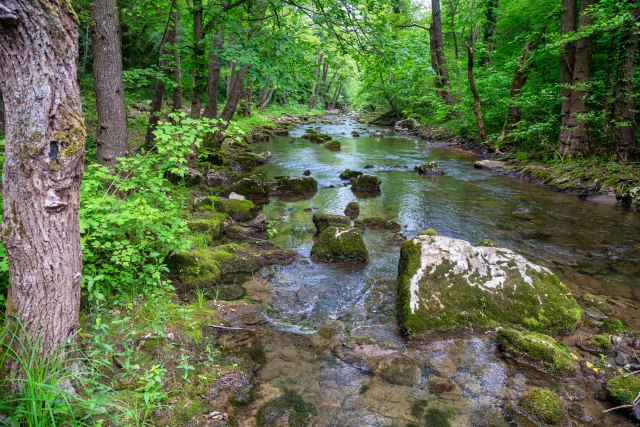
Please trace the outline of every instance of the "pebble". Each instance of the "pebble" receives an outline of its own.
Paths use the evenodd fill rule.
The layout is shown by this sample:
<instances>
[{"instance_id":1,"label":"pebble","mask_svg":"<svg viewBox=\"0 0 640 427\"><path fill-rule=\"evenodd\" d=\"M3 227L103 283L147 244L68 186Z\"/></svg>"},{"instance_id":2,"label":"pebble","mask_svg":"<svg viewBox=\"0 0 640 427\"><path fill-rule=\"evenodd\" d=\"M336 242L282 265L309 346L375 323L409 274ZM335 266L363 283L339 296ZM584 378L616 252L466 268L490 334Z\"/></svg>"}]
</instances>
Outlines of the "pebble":
<instances>
[{"instance_id":1,"label":"pebble","mask_svg":"<svg viewBox=\"0 0 640 427\"><path fill-rule=\"evenodd\" d=\"M620 366L624 366L630 364L631 360L630 361L630 356L624 352L620 351L618 351L616 356L615 359L616 364Z\"/></svg>"},{"instance_id":2,"label":"pebble","mask_svg":"<svg viewBox=\"0 0 640 427\"><path fill-rule=\"evenodd\" d=\"M598 309L596 308L591 307L587 307L585 310L585 314L589 317L596 319L604 319L608 317Z\"/></svg>"},{"instance_id":3,"label":"pebble","mask_svg":"<svg viewBox=\"0 0 640 427\"><path fill-rule=\"evenodd\" d=\"M620 347L622 344L623 339L619 336L612 336L610 339L611 343L616 347Z\"/></svg>"}]
</instances>

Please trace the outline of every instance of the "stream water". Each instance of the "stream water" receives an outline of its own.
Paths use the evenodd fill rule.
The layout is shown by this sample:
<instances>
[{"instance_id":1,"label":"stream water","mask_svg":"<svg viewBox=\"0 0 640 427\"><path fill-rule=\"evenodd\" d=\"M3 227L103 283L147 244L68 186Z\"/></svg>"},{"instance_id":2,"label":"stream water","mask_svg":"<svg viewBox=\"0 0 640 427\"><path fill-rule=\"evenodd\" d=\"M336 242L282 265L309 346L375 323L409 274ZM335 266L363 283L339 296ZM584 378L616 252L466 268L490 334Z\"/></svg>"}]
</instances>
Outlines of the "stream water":
<instances>
[{"instance_id":1,"label":"stream water","mask_svg":"<svg viewBox=\"0 0 640 427\"><path fill-rule=\"evenodd\" d=\"M348 264L315 264L308 259L313 241L313 212L341 214L349 201L360 202L360 218L381 217L403 223L402 233L410 239L424 228L434 228L441 234L475 242L487 238L555 271L576 294L591 292L621 300L622 318L636 330L640 322L636 308L640 298L640 215L618 208L581 200L572 195L554 192L529 182L473 168L474 156L457 148L435 147L417 138L358 123L347 117L332 117L333 123L295 126L287 137L275 137L256 148L274 154L271 162L260 169L266 176L301 175L307 168L320 185L314 197L299 202L272 198L262 211L276 226L275 242L300 253L300 260L293 265L266 269L245 285L249 299L261 288L270 325L262 340L267 360L258 373L256 399L239 417L241 425L253 425L258 407L287 388L295 391L316 408L312 425L327 426L444 425L461 426L512 425L510 403L530 384L560 386L556 382L502 359L492 340L484 336L439 340L423 345L407 344L399 333L395 318L395 285L399 248L389 232L365 231L363 237L370 253L370 262L362 267ZM346 168L378 176L382 181L380 196L360 199L337 176ZM622 416L600 414L611 403L592 400L580 405L599 425L635 425ZM309 126L342 142L341 152L333 152L300 138ZM446 175L428 179L412 171L415 165L437 160ZM346 345L344 336L362 336ZM527 208L528 214L514 214L517 208ZM371 137L378 129L384 133L382 138ZM352 138L353 129L362 135Z\"/></svg>"}]
</instances>

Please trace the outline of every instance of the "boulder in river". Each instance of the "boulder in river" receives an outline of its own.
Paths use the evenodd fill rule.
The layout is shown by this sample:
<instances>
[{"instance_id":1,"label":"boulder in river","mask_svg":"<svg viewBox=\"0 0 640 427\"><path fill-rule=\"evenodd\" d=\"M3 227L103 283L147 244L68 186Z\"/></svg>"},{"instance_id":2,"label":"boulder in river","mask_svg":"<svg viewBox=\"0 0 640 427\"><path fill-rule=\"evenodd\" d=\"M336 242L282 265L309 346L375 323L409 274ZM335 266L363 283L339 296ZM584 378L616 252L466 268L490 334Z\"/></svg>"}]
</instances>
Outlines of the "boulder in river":
<instances>
[{"instance_id":1,"label":"boulder in river","mask_svg":"<svg viewBox=\"0 0 640 427\"><path fill-rule=\"evenodd\" d=\"M429 176L439 176L444 175L444 171L443 171L438 163L434 161L415 166L414 169L417 172L422 175Z\"/></svg>"},{"instance_id":2,"label":"boulder in river","mask_svg":"<svg viewBox=\"0 0 640 427\"><path fill-rule=\"evenodd\" d=\"M257 214L257 210L253 202L249 200L242 200L219 197L215 199L214 204L216 211L228 214L233 219L237 221L247 221L255 218Z\"/></svg>"},{"instance_id":3,"label":"boulder in river","mask_svg":"<svg viewBox=\"0 0 640 427\"><path fill-rule=\"evenodd\" d=\"M356 178L363 175L363 173L364 172L347 169L346 168L339 176L340 179L346 180L350 180L354 178Z\"/></svg>"},{"instance_id":4,"label":"boulder in river","mask_svg":"<svg viewBox=\"0 0 640 427\"><path fill-rule=\"evenodd\" d=\"M387 220L383 218L374 217L370 218L366 218L355 221L355 226L360 228L398 232L401 230L401 225L397 222L393 220Z\"/></svg>"},{"instance_id":5,"label":"boulder in river","mask_svg":"<svg viewBox=\"0 0 640 427\"><path fill-rule=\"evenodd\" d=\"M420 126L420 123L415 119L411 118L409 119L401 120L396 122L395 125L395 129L399 131L413 131L417 130Z\"/></svg>"},{"instance_id":6,"label":"boulder in river","mask_svg":"<svg viewBox=\"0 0 640 427\"><path fill-rule=\"evenodd\" d=\"M407 241L402 245L398 276L399 323L411 336L423 336L435 331L444 331L470 327L493 327L499 325L518 325L538 332L553 333L573 331L581 319L582 311L566 286L550 270L532 263L509 249L489 247L474 247L469 242L442 236L423 235Z\"/></svg>"},{"instance_id":7,"label":"boulder in river","mask_svg":"<svg viewBox=\"0 0 640 427\"><path fill-rule=\"evenodd\" d=\"M277 195L287 195L291 196L306 195L311 195L316 193L319 185L315 179L307 176L300 177L292 176L274 176L275 184L272 186L271 193Z\"/></svg>"},{"instance_id":8,"label":"boulder in river","mask_svg":"<svg viewBox=\"0 0 640 427\"><path fill-rule=\"evenodd\" d=\"M357 228L351 227L340 227L330 226L322 231L317 238L311 250L311 257L313 261L331 263L336 262L351 261L368 262L368 252L361 235Z\"/></svg>"},{"instance_id":9,"label":"boulder in river","mask_svg":"<svg viewBox=\"0 0 640 427\"><path fill-rule=\"evenodd\" d=\"M331 141L331 136L325 134L321 134L314 130L310 129L302 136L303 139L308 140L308 141L313 143L320 144L326 142Z\"/></svg>"},{"instance_id":10,"label":"boulder in river","mask_svg":"<svg viewBox=\"0 0 640 427\"><path fill-rule=\"evenodd\" d=\"M344 214L349 217L353 219L355 219L359 217L360 213L360 206L358 202L353 201L348 203L344 211Z\"/></svg>"},{"instance_id":11,"label":"boulder in river","mask_svg":"<svg viewBox=\"0 0 640 427\"><path fill-rule=\"evenodd\" d=\"M480 169L495 170L502 170L506 169L506 163L502 161L493 160L489 160L487 159L485 160L481 160L474 163L474 168Z\"/></svg>"},{"instance_id":12,"label":"boulder in river","mask_svg":"<svg viewBox=\"0 0 640 427\"><path fill-rule=\"evenodd\" d=\"M534 387L525 393L519 401L518 406L520 410L538 425L549 426L560 425L564 417L563 405L560 396L555 392L546 388Z\"/></svg>"},{"instance_id":13,"label":"boulder in river","mask_svg":"<svg viewBox=\"0 0 640 427\"><path fill-rule=\"evenodd\" d=\"M313 215L312 220L316 228L318 235L327 228L331 226L342 227L351 227L351 218L347 216L343 216L330 214L317 213Z\"/></svg>"},{"instance_id":14,"label":"boulder in river","mask_svg":"<svg viewBox=\"0 0 640 427\"><path fill-rule=\"evenodd\" d=\"M253 176L243 178L236 182L233 186L233 192L241 195L253 200L266 200L268 197L268 191L267 187L265 183L260 177Z\"/></svg>"},{"instance_id":15,"label":"boulder in river","mask_svg":"<svg viewBox=\"0 0 640 427\"><path fill-rule=\"evenodd\" d=\"M355 178L351 179L351 188L353 192L358 193L375 195L380 193L380 187L381 181L378 177L370 175L362 175Z\"/></svg>"},{"instance_id":16,"label":"boulder in river","mask_svg":"<svg viewBox=\"0 0 640 427\"><path fill-rule=\"evenodd\" d=\"M330 141L329 141L325 144L325 148L326 148L331 151L340 151L341 149L341 145L340 141L334 140Z\"/></svg>"},{"instance_id":17,"label":"boulder in river","mask_svg":"<svg viewBox=\"0 0 640 427\"><path fill-rule=\"evenodd\" d=\"M623 197L623 201L633 210L640 210L640 186L637 186L630 189L625 193Z\"/></svg>"}]
</instances>

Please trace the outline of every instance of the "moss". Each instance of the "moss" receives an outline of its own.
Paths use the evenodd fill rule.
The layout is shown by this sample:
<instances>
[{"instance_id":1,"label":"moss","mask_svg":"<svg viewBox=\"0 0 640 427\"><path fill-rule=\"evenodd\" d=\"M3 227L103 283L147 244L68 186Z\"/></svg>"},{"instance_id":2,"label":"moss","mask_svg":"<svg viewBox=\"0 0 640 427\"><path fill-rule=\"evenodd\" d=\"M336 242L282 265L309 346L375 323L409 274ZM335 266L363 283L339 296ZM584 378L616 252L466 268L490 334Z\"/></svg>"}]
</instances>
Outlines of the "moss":
<instances>
[{"instance_id":1,"label":"moss","mask_svg":"<svg viewBox=\"0 0 640 427\"><path fill-rule=\"evenodd\" d=\"M190 230L201 234L204 238L203 240L209 244L220 238L224 230L224 223L228 218L226 214L217 212L212 212L198 217L193 217L188 220L188 225Z\"/></svg>"},{"instance_id":2,"label":"moss","mask_svg":"<svg viewBox=\"0 0 640 427\"><path fill-rule=\"evenodd\" d=\"M606 387L610 394L619 401L624 404L631 404L640 392L640 375L636 374L635 375L625 374L617 374L608 381Z\"/></svg>"},{"instance_id":3,"label":"moss","mask_svg":"<svg viewBox=\"0 0 640 427\"><path fill-rule=\"evenodd\" d=\"M429 408L426 412L424 417L425 425L429 427L450 427L451 425L449 419L450 415L451 415L449 411L438 408Z\"/></svg>"},{"instance_id":4,"label":"moss","mask_svg":"<svg viewBox=\"0 0 640 427\"><path fill-rule=\"evenodd\" d=\"M560 346L558 342L549 336L533 332L523 332L512 329L499 330L497 337L498 342L503 350L517 358L524 360L543 370L558 376L564 376L574 373L577 368L576 363L569 352Z\"/></svg>"},{"instance_id":5,"label":"moss","mask_svg":"<svg viewBox=\"0 0 640 427\"><path fill-rule=\"evenodd\" d=\"M205 288L215 286L219 284L223 273L227 265L233 265L241 263L242 259L234 253L237 248L235 245L223 245L215 247L202 247L198 246L183 254L174 255L168 260L168 264L173 274L176 275L184 287L191 289Z\"/></svg>"},{"instance_id":6,"label":"moss","mask_svg":"<svg viewBox=\"0 0 640 427\"><path fill-rule=\"evenodd\" d=\"M583 342L582 341L581 347L585 350L596 354L605 353L605 354L611 352L614 348L607 335L597 335L590 337Z\"/></svg>"},{"instance_id":7,"label":"moss","mask_svg":"<svg viewBox=\"0 0 640 427\"><path fill-rule=\"evenodd\" d=\"M368 261L368 252L361 235L355 228L330 226L320 233L311 250L311 258L316 262L360 261L364 262Z\"/></svg>"},{"instance_id":8,"label":"moss","mask_svg":"<svg viewBox=\"0 0 640 427\"><path fill-rule=\"evenodd\" d=\"M307 426L310 422L312 417L316 412L315 407L309 404L298 394L291 390L284 390L282 395L265 403L258 411L256 415L257 426L261 427L281 425L283 420L287 420L287 425L291 427L300 427Z\"/></svg>"},{"instance_id":9,"label":"moss","mask_svg":"<svg viewBox=\"0 0 640 427\"><path fill-rule=\"evenodd\" d=\"M53 133L53 137L60 145L60 154L68 158L73 156L81 150L84 146L86 136L86 132L84 126L75 126L68 131L57 131Z\"/></svg>"},{"instance_id":10,"label":"moss","mask_svg":"<svg viewBox=\"0 0 640 427\"><path fill-rule=\"evenodd\" d=\"M610 316L610 315L614 314L614 309L608 302L601 298L593 294L588 293L583 295L579 298L580 302L586 307L591 308L595 308L599 310L606 315Z\"/></svg>"},{"instance_id":11,"label":"moss","mask_svg":"<svg viewBox=\"0 0 640 427\"><path fill-rule=\"evenodd\" d=\"M554 392L547 389L536 387L528 391L519 401L519 408L527 415L537 422L546 425L557 425L563 420L563 413L562 402L559 396Z\"/></svg>"},{"instance_id":12,"label":"moss","mask_svg":"<svg viewBox=\"0 0 640 427\"><path fill-rule=\"evenodd\" d=\"M352 191L359 193L363 193L376 194L380 193L380 187L381 181L378 177L369 175L362 175L355 178L351 179Z\"/></svg>"},{"instance_id":13,"label":"moss","mask_svg":"<svg viewBox=\"0 0 640 427\"><path fill-rule=\"evenodd\" d=\"M249 200L242 200L222 198L217 198L214 202L214 208L218 211L228 214L233 219L239 221L247 221L252 219L257 215L257 210L253 202Z\"/></svg>"},{"instance_id":14,"label":"moss","mask_svg":"<svg viewBox=\"0 0 640 427\"><path fill-rule=\"evenodd\" d=\"M246 197L252 198L257 197L267 197L267 189L265 184L263 180L257 177L253 176L243 178L234 184L233 191L237 193Z\"/></svg>"},{"instance_id":15,"label":"moss","mask_svg":"<svg viewBox=\"0 0 640 427\"><path fill-rule=\"evenodd\" d=\"M437 162L434 161L414 167L414 171L415 171L422 175L433 176L437 176L444 175L444 173Z\"/></svg>"},{"instance_id":16,"label":"moss","mask_svg":"<svg viewBox=\"0 0 640 427\"><path fill-rule=\"evenodd\" d=\"M627 332L628 328L623 324L621 320L613 317L605 319L604 318L602 327L603 331L613 334L621 334Z\"/></svg>"},{"instance_id":17,"label":"moss","mask_svg":"<svg viewBox=\"0 0 640 427\"><path fill-rule=\"evenodd\" d=\"M346 207L344 211L345 215L351 218L358 218L358 217L360 213L360 206L358 202L349 202Z\"/></svg>"},{"instance_id":18,"label":"moss","mask_svg":"<svg viewBox=\"0 0 640 427\"><path fill-rule=\"evenodd\" d=\"M420 231L418 234L418 236L438 236L438 232L435 230L431 228Z\"/></svg>"},{"instance_id":19,"label":"moss","mask_svg":"<svg viewBox=\"0 0 640 427\"><path fill-rule=\"evenodd\" d=\"M363 172L358 171L346 169L339 176L340 179L345 180L352 180L350 179L356 178L363 175Z\"/></svg>"},{"instance_id":20,"label":"moss","mask_svg":"<svg viewBox=\"0 0 640 427\"><path fill-rule=\"evenodd\" d=\"M320 134L313 130L309 129L302 137L302 139L308 140L310 142L318 144L326 142L331 141L331 136L324 134Z\"/></svg>"},{"instance_id":21,"label":"moss","mask_svg":"<svg viewBox=\"0 0 640 427\"><path fill-rule=\"evenodd\" d=\"M317 213L313 215L312 220L316 228L318 235L327 228L331 226L340 227L351 226L351 217L329 214Z\"/></svg>"},{"instance_id":22,"label":"moss","mask_svg":"<svg viewBox=\"0 0 640 427\"><path fill-rule=\"evenodd\" d=\"M274 178L276 182L275 187L276 194L290 194L294 195L299 194L306 194L315 193L319 187L317 181L313 178L305 176L301 177L279 176Z\"/></svg>"},{"instance_id":23,"label":"moss","mask_svg":"<svg viewBox=\"0 0 640 427\"><path fill-rule=\"evenodd\" d=\"M475 244L477 245L476 246L492 247L496 247L498 246L493 240L489 239L484 239Z\"/></svg>"},{"instance_id":24,"label":"moss","mask_svg":"<svg viewBox=\"0 0 640 427\"><path fill-rule=\"evenodd\" d=\"M398 222L391 220L386 220L382 218L364 218L366 219L356 220L354 224L360 228L365 228L379 230L384 230L398 232L402 229Z\"/></svg>"},{"instance_id":25,"label":"moss","mask_svg":"<svg viewBox=\"0 0 640 427\"><path fill-rule=\"evenodd\" d=\"M340 141L334 140L330 141L329 141L325 144L325 148L326 148L331 151L340 151L341 149L341 145Z\"/></svg>"}]
</instances>

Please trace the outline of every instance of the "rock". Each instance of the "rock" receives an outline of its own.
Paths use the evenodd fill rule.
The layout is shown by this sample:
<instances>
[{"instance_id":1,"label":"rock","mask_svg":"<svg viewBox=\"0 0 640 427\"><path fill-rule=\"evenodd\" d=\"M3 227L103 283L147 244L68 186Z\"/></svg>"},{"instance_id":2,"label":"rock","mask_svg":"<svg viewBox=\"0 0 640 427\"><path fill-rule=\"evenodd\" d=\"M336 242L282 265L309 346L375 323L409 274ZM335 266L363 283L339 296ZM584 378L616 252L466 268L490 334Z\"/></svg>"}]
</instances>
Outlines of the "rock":
<instances>
[{"instance_id":1,"label":"rock","mask_svg":"<svg viewBox=\"0 0 640 427\"><path fill-rule=\"evenodd\" d=\"M616 355L615 360L616 364L623 367L627 365L631 364L631 360L630 356L626 353L622 351L618 351Z\"/></svg>"},{"instance_id":2,"label":"rock","mask_svg":"<svg viewBox=\"0 0 640 427\"><path fill-rule=\"evenodd\" d=\"M616 348L620 348L623 342L623 341L622 337L614 335L610 336L610 341L612 345Z\"/></svg>"},{"instance_id":3,"label":"rock","mask_svg":"<svg viewBox=\"0 0 640 427\"><path fill-rule=\"evenodd\" d=\"M561 398L554 391L544 388L534 387L527 392L518 402L519 409L539 424L546 425L559 425L563 419L564 415Z\"/></svg>"},{"instance_id":4,"label":"rock","mask_svg":"<svg viewBox=\"0 0 640 427\"><path fill-rule=\"evenodd\" d=\"M440 167L438 163L434 161L428 163L416 166L414 168L415 171L422 175L429 176L440 176L444 175L444 171Z\"/></svg>"},{"instance_id":5,"label":"rock","mask_svg":"<svg viewBox=\"0 0 640 427\"><path fill-rule=\"evenodd\" d=\"M188 224L190 231L202 234L207 242L210 243L221 237L224 227L225 222L228 218L226 214L217 212L208 212L197 215L197 217L193 217L188 220Z\"/></svg>"},{"instance_id":6,"label":"rock","mask_svg":"<svg viewBox=\"0 0 640 427\"><path fill-rule=\"evenodd\" d=\"M420 123L416 120L412 118L408 119L402 120L401 121L397 121L395 124L395 129L399 131L413 131L417 130L420 126Z\"/></svg>"},{"instance_id":7,"label":"rock","mask_svg":"<svg viewBox=\"0 0 640 427\"><path fill-rule=\"evenodd\" d=\"M367 169L371 169L375 168L375 166L371 164L367 164L369 165L365 165L364 168Z\"/></svg>"},{"instance_id":8,"label":"rock","mask_svg":"<svg viewBox=\"0 0 640 427\"><path fill-rule=\"evenodd\" d=\"M420 231L418 234L418 236L438 236L438 232L435 230L431 228ZM477 245L480 246L482 245Z\"/></svg>"},{"instance_id":9,"label":"rock","mask_svg":"<svg viewBox=\"0 0 640 427\"><path fill-rule=\"evenodd\" d=\"M346 168L339 176L340 179L345 180L350 180L354 178L356 178L363 175L363 173L359 171L354 171L347 169Z\"/></svg>"},{"instance_id":10,"label":"rock","mask_svg":"<svg viewBox=\"0 0 640 427\"><path fill-rule=\"evenodd\" d=\"M640 186L636 186L628 190L623 196L623 200L631 209L635 211L640 209Z\"/></svg>"},{"instance_id":11,"label":"rock","mask_svg":"<svg viewBox=\"0 0 640 427\"><path fill-rule=\"evenodd\" d=\"M190 167L186 167L177 172L166 172L166 178L175 185L182 182L188 187L195 186L200 184L204 182L205 178L202 172Z\"/></svg>"},{"instance_id":12,"label":"rock","mask_svg":"<svg viewBox=\"0 0 640 427\"><path fill-rule=\"evenodd\" d=\"M359 203L354 201L355 202L349 202L346 207L344 211L344 214L349 217L353 219L355 219L359 217L360 213L360 207Z\"/></svg>"},{"instance_id":13,"label":"rock","mask_svg":"<svg viewBox=\"0 0 640 427\"><path fill-rule=\"evenodd\" d=\"M295 392L291 390L284 390L283 394L279 397L268 401L257 410L256 419L257 426L288 426L293 427L310 425L311 418L316 412L315 407L305 402L303 398Z\"/></svg>"},{"instance_id":14,"label":"rock","mask_svg":"<svg viewBox=\"0 0 640 427\"><path fill-rule=\"evenodd\" d=\"M593 319L604 319L608 317L598 309L593 307L587 307L584 309L584 313L589 317Z\"/></svg>"},{"instance_id":15,"label":"rock","mask_svg":"<svg viewBox=\"0 0 640 427\"><path fill-rule=\"evenodd\" d=\"M621 374L617 374L608 381L606 387L610 394L622 404L632 404L634 400L640 392L640 375L628 375L626 372Z\"/></svg>"},{"instance_id":16,"label":"rock","mask_svg":"<svg viewBox=\"0 0 640 427\"><path fill-rule=\"evenodd\" d=\"M452 380L447 378L437 377L431 377L428 381L429 391L435 394L441 394L450 391L454 389L455 385Z\"/></svg>"},{"instance_id":17,"label":"rock","mask_svg":"<svg viewBox=\"0 0 640 427\"><path fill-rule=\"evenodd\" d=\"M373 133L373 137L377 139L382 138L383 134L381 133L383 132L377 131Z\"/></svg>"},{"instance_id":18,"label":"rock","mask_svg":"<svg viewBox=\"0 0 640 427\"><path fill-rule=\"evenodd\" d=\"M413 386L419 382L421 374L421 369L417 362L403 355L393 354L382 356L372 357L367 360L369 368L375 375L379 375L391 384L406 386Z\"/></svg>"},{"instance_id":19,"label":"rock","mask_svg":"<svg viewBox=\"0 0 640 427\"><path fill-rule=\"evenodd\" d=\"M328 150L333 151L340 151L341 147L341 145L340 141L334 140L328 142L324 145Z\"/></svg>"},{"instance_id":20,"label":"rock","mask_svg":"<svg viewBox=\"0 0 640 427\"><path fill-rule=\"evenodd\" d=\"M238 240L257 239L266 237L268 226L266 217L262 215L259 215L250 221L243 223L230 224L224 231L225 235L229 238Z\"/></svg>"},{"instance_id":21,"label":"rock","mask_svg":"<svg viewBox=\"0 0 640 427\"><path fill-rule=\"evenodd\" d=\"M318 188L318 182L313 178L305 176L301 177L289 176L275 176L275 183L271 190L271 194L277 195L294 196L309 196L315 194Z\"/></svg>"},{"instance_id":22,"label":"rock","mask_svg":"<svg viewBox=\"0 0 640 427\"><path fill-rule=\"evenodd\" d=\"M351 187L352 191L356 193L369 194L380 194L380 188L381 180L377 177L369 175L362 175L355 178L351 179Z\"/></svg>"},{"instance_id":23,"label":"rock","mask_svg":"<svg viewBox=\"0 0 640 427\"><path fill-rule=\"evenodd\" d=\"M498 246L493 240L489 239L483 239L478 242L477 242L475 246L482 247L482 246L489 247L498 247Z\"/></svg>"},{"instance_id":24,"label":"rock","mask_svg":"<svg viewBox=\"0 0 640 427\"><path fill-rule=\"evenodd\" d=\"M469 242L442 236L427 236L423 235L407 241L402 245L398 276L398 312L400 325L414 337L436 331L450 330L465 327L492 327L498 325L520 325L531 330L549 333L573 331L581 319L582 311L566 286L548 269L532 263L520 255L508 249L488 247L474 247Z\"/></svg>"},{"instance_id":25,"label":"rock","mask_svg":"<svg viewBox=\"0 0 640 427\"><path fill-rule=\"evenodd\" d=\"M513 329L503 329L498 331L497 340L503 352L518 361L532 366L544 372L560 377L564 377L574 374L577 368L575 360L567 350L561 346L556 340L549 336L543 334L532 332L524 332Z\"/></svg>"},{"instance_id":26,"label":"rock","mask_svg":"<svg viewBox=\"0 0 640 427\"><path fill-rule=\"evenodd\" d=\"M361 235L357 229L352 227L340 227L330 226L320 233L313 246L311 252L311 259L316 262L332 262L353 261L368 262L368 252Z\"/></svg>"},{"instance_id":27,"label":"rock","mask_svg":"<svg viewBox=\"0 0 640 427\"><path fill-rule=\"evenodd\" d=\"M491 160L481 160L474 163L474 168L480 169L495 170L502 170L506 169L506 163L501 161Z\"/></svg>"},{"instance_id":28,"label":"rock","mask_svg":"<svg viewBox=\"0 0 640 427\"><path fill-rule=\"evenodd\" d=\"M312 220L316 228L317 232L316 234L319 234L327 228L332 226L339 227L351 227L351 218L347 216L343 216L330 214L325 214L317 213L313 215Z\"/></svg>"},{"instance_id":29,"label":"rock","mask_svg":"<svg viewBox=\"0 0 640 427\"><path fill-rule=\"evenodd\" d=\"M307 169L308 170L303 171L303 176L307 176L307 177L311 175L311 171Z\"/></svg>"},{"instance_id":30,"label":"rock","mask_svg":"<svg viewBox=\"0 0 640 427\"><path fill-rule=\"evenodd\" d=\"M603 320L602 330L611 334L621 334L625 333L628 329L619 319L612 317Z\"/></svg>"},{"instance_id":31,"label":"rock","mask_svg":"<svg viewBox=\"0 0 640 427\"><path fill-rule=\"evenodd\" d=\"M233 219L237 221L247 221L255 218L257 214L257 210L253 202L249 200L241 200L218 197L214 202L214 207L218 212L222 212L228 214Z\"/></svg>"},{"instance_id":32,"label":"rock","mask_svg":"<svg viewBox=\"0 0 640 427\"><path fill-rule=\"evenodd\" d=\"M268 190L266 185L262 179L253 176L251 177L246 177L241 179L233 185L233 192L234 192L252 200L263 200L268 198Z\"/></svg>"},{"instance_id":33,"label":"rock","mask_svg":"<svg viewBox=\"0 0 640 427\"><path fill-rule=\"evenodd\" d=\"M354 225L359 228L364 228L369 229L390 231L397 232L401 231L401 226L398 222L391 220L386 220L382 218L365 218L367 219L356 220Z\"/></svg>"},{"instance_id":34,"label":"rock","mask_svg":"<svg viewBox=\"0 0 640 427\"><path fill-rule=\"evenodd\" d=\"M262 152L258 155L264 160L264 163L267 163L269 159L273 158L272 157L272 153L268 151L264 151L266 152Z\"/></svg>"},{"instance_id":35,"label":"rock","mask_svg":"<svg viewBox=\"0 0 640 427\"><path fill-rule=\"evenodd\" d=\"M206 174L205 181L206 185L211 186L218 186L223 185L228 180L227 176L226 176L219 172L214 169L209 169Z\"/></svg>"},{"instance_id":36,"label":"rock","mask_svg":"<svg viewBox=\"0 0 640 427\"><path fill-rule=\"evenodd\" d=\"M635 349L640 349L640 338L634 338L631 343L631 347Z\"/></svg>"},{"instance_id":37,"label":"rock","mask_svg":"<svg viewBox=\"0 0 640 427\"><path fill-rule=\"evenodd\" d=\"M231 192L228 197L228 199L233 200L245 200L247 199L243 196L234 192Z\"/></svg>"},{"instance_id":38,"label":"rock","mask_svg":"<svg viewBox=\"0 0 640 427\"><path fill-rule=\"evenodd\" d=\"M614 346L607 335L596 335L588 338L577 344L579 348L596 355L601 354L610 354L614 350Z\"/></svg>"},{"instance_id":39,"label":"rock","mask_svg":"<svg viewBox=\"0 0 640 427\"><path fill-rule=\"evenodd\" d=\"M302 139L308 140L310 142L319 144L322 143L330 141L332 139L331 136L324 134L320 134L314 130L310 129L302 136Z\"/></svg>"},{"instance_id":40,"label":"rock","mask_svg":"<svg viewBox=\"0 0 640 427\"><path fill-rule=\"evenodd\" d=\"M353 132L352 130L352 134L351 132L352 137L360 137L360 133L358 131L354 130Z\"/></svg>"},{"instance_id":41,"label":"rock","mask_svg":"<svg viewBox=\"0 0 640 427\"><path fill-rule=\"evenodd\" d=\"M511 213L514 215L528 215L530 214L530 210L528 208L522 207L518 207Z\"/></svg>"},{"instance_id":42,"label":"rock","mask_svg":"<svg viewBox=\"0 0 640 427\"><path fill-rule=\"evenodd\" d=\"M192 210L195 211L208 210L212 210L213 208L213 202L212 198L207 196L202 196L204 197L195 197L192 204Z\"/></svg>"},{"instance_id":43,"label":"rock","mask_svg":"<svg viewBox=\"0 0 640 427\"><path fill-rule=\"evenodd\" d=\"M614 308L607 301L600 297L593 294L588 293L583 295L579 298L579 302L586 308L594 308L605 315L610 316L614 314L615 312Z\"/></svg>"}]
</instances>

